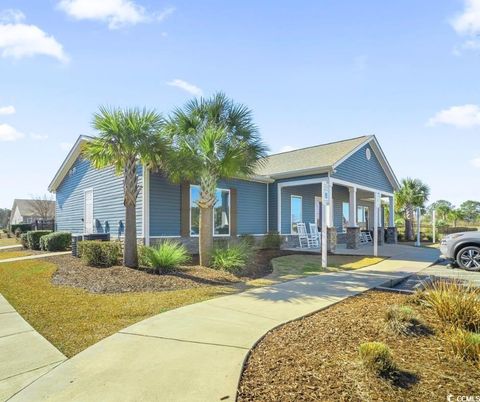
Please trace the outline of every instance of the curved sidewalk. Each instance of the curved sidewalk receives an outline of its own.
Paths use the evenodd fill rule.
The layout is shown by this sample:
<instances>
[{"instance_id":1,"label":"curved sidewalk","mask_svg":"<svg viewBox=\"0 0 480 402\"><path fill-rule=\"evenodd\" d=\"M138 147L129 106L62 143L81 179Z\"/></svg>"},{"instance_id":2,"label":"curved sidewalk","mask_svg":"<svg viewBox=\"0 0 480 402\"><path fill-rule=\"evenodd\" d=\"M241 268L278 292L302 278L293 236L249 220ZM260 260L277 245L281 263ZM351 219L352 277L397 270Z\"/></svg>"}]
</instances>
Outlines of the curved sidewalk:
<instances>
[{"instance_id":1,"label":"curved sidewalk","mask_svg":"<svg viewBox=\"0 0 480 402\"><path fill-rule=\"evenodd\" d=\"M404 277L431 265L439 255L438 250L398 246L398 254L374 266L360 270L331 273L307 277L269 287L260 288L191 305L160 314L133 325L101 341L60 365L15 396L12 401L153 401L234 401L243 363L251 347L268 331L284 323L319 310L346 298L382 284L390 280Z\"/></svg>"}]
</instances>

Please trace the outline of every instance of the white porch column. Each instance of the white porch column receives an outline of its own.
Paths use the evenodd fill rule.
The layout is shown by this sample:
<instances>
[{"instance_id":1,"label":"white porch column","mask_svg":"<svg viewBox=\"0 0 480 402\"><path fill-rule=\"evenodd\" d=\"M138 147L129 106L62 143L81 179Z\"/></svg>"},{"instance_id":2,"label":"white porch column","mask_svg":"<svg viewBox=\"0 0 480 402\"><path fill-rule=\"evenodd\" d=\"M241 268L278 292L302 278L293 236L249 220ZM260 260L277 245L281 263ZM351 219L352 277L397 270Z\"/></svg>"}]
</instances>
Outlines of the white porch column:
<instances>
[{"instance_id":1,"label":"white porch column","mask_svg":"<svg viewBox=\"0 0 480 402\"><path fill-rule=\"evenodd\" d=\"M328 178L327 184L329 196L329 201L327 207L327 226L329 227L333 227L334 225L334 207L332 201L333 188L333 184L331 180L329 179Z\"/></svg>"},{"instance_id":2,"label":"white porch column","mask_svg":"<svg viewBox=\"0 0 480 402\"><path fill-rule=\"evenodd\" d=\"M356 227L358 226L357 221L357 196L356 198L357 188L355 187L349 187L349 227Z\"/></svg>"},{"instance_id":3,"label":"white porch column","mask_svg":"<svg viewBox=\"0 0 480 402\"><path fill-rule=\"evenodd\" d=\"M143 183L142 190L143 194L142 217L143 221L142 232L144 238L144 242L146 246L150 246L150 172L149 168L145 165L143 165Z\"/></svg>"},{"instance_id":4,"label":"white porch column","mask_svg":"<svg viewBox=\"0 0 480 402\"><path fill-rule=\"evenodd\" d=\"M378 256L378 238L379 216L379 211L381 203L381 195L379 192L375 192L374 195L374 222L373 226L374 236L373 235L374 239L373 245L374 249L374 257Z\"/></svg>"},{"instance_id":5,"label":"white porch column","mask_svg":"<svg viewBox=\"0 0 480 402\"><path fill-rule=\"evenodd\" d=\"M281 195L282 187L279 182L277 185L277 230L280 235L281 233L281 224L282 226L281 219Z\"/></svg>"},{"instance_id":6,"label":"white porch column","mask_svg":"<svg viewBox=\"0 0 480 402\"><path fill-rule=\"evenodd\" d=\"M322 230L321 239L321 251L322 267L327 269L328 260L327 262L328 244L327 216L327 209L331 203L331 187L330 183L326 182L322 182L322 201L321 206L322 210L321 219L322 220L321 225Z\"/></svg>"},{"instance_id":7,"label":"white porch column","mask_svg":"<svg viewBox=\"0 0 480 402\"><path fill-rule=\"evenodd\" d=\"M393 195L389 197L389 227L395 227L395 208L394 210L395 200L394 195Z\"/></svg>"}]
</instances>

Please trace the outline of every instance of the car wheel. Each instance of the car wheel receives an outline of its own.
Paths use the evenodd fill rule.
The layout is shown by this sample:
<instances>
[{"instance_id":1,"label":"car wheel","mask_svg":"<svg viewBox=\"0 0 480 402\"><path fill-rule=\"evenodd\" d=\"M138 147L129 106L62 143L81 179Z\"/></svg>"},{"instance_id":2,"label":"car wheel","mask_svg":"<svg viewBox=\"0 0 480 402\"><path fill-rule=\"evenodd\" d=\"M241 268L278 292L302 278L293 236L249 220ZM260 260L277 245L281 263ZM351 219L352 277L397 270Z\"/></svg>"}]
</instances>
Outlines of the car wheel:
<instances>
[{"instance_id":1,"label":"car wheel","mask_svg":"<svg viewBox=\"0 0 480 402\"><path fill-rule=\"evenodd\" d=\"M480 271L480 247L473 246L469 246L464 248L459 251L456 258L457 262L461 268L471 271Z\"/></svg>"}]
</instances>

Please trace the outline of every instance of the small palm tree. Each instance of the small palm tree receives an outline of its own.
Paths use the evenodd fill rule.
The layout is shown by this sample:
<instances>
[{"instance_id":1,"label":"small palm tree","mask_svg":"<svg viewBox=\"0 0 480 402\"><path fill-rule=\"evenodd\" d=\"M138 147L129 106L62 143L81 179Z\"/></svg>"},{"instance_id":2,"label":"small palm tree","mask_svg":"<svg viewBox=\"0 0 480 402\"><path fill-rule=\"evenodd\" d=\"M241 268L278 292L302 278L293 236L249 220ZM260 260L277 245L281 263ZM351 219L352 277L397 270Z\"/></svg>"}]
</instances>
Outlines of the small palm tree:
<instances>
[{"instance_id":1,"label":"small palm tree","mask_svg":"<svg viewBox=\"0 0 480 402\"><path fill-rule=\"evenodd\" d=\"M164 125L164 120L161 115L154 111L143 109L112 109L105 107L100 107L99 112L94 115L92 125L99 132L99 136L87 144L84 150L84 154L92 163L95 168L104 168L110 166L114 167L116 174L123 175L125 220L124 265L130 267L138 267L138 262L136 228L136 202L141 189L138 182L138 168L140 164L151 168L160 168L166 159L169 149L169 142L166 137L162 135L162 129Z\"/></svg>"},{"instance_id":2,"label":"small palm tree","mask_svg":"<svg viewBox=\"0 0 480 402\"><path fill-rule=\"evenodd\" d=\"M413 221L414 213L414 208L421 207L419 208L424 208L430 194L430 190L428 186L418 179L405 178L401 182L401 189L395 194L396 208L404 217L405 225L405 239L410 241L414 239Z\"/></svg>"},{"instance_id":3,"label":"small palm tree","mask_svg":"<svg viewBox=\"0 0 480 402\"><path fill-rule=\"evenodd\" d=\"M253 121L252 113L246 106L234 103L222 93L218 93L207 99L194 99L190 101L181 109L175 110L167 124L167 131L173 139L176 155L175 162L170 164L169 175L175 181L182 181L197 182L200 187L200 198L198 202L200 213L199 251L201 265L208 266L213 245L213 209L216 202L216 192L217 184L220 178L227 178L247 176L253 173L255 168L266 155L267 149L261 141L258 130Z\"/></svg>"},{"instance_id":4,"label":"small palm tree","mask_svg":"<svg viewBox=\"0 0 480 402\"><path fill-rule=\"evenodd\" d=\"M454 209L453 209L448 213L448 217L452 222L454 227L457 227L457 222L460 220L464 219L465 216L462 210L458 208Z\"/></svg>"}]
</instances>

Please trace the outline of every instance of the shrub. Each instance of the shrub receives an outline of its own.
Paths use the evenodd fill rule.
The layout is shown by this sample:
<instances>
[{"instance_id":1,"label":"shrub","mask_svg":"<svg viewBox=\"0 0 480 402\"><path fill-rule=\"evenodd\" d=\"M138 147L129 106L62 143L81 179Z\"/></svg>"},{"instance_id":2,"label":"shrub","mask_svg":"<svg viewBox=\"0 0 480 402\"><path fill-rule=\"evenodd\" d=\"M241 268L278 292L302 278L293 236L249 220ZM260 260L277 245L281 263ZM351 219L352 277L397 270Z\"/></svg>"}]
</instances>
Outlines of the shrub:
<instances>
[{"instance_id":1,"label":"shrub","mask_svg":"<svg viewBox=\"0 0 480 402\"><path fill-rule=\"evenodd\" d=\"M212 268L225 270L230 272L237 273L241 271L241 269L245 267L248 261L251 256L251 252L249 247L246 244L241 243L229 245L225 247L220 247L214 248L212 253L211 260Z\"/></svg>"},{"instance_id":2,"label":"shrub","mask_svg":"<svg viewBox=\"0 0 480 402\"><path fill-rule=\"evenodd\" d=\"M27 233L22 233L20 236L20 241L23 248L28 249L28 240Z\"/></svg>"},{"instance_id":3,"label":"shrub","mask_svg":"<svg viewBox=\"0 0 480 402\"><path fill-rule=\"evenodd\" d=\"M16 233L18 228L20 231L20 233L27 233L27 232L32 230L32 225L30 224L13 224L10 226L10 230L12 233Z\"/></svg>"},{"instance_id":4,"label":"shrub","mask_svg":"<svg viewBox=\"0 0 480 402\"><path fill-rule=\"evenodd\" d=\"M78 243L80 255L82 259L88 266L99 267L109 267L115 265L118 261L121 251L121 246L119 242L109 241L82 241Z\"/></svg>"},{"instance_id":5,"label":"shrub","mask_svg":"<svg viewBox=\"0 0 480 402\"><path fill-rule=\"evenodd\" d=\"M166 273L170 272L180 265L190 262L191 258L187 250L183 244L173 241L167 240L156 246L152 247L142 247L140 254L140 262L149 267L153 268L156 273Z\"/></svg>"},{"instance_id":6,"label":"shrub","mask_svg":"<svg viewBox=\"0 0 480 402\"><path fill-rule=\"evenodd\" d=\"M391 352L387 345L383 343L379 342L368 342L362 343L359 347L359 356L361 360L364 367L378 374L384 374L396 370L396 366L393 360Z\"/></svg>"},{"instance_id":7,"label":"shrub","mask_svg":"<svg viewBox=\"0 0 480 402\"><path fill-rule=\"evenodd\" d=\"M453 329L446 333L446 337L454 355L464 360L470 361L480 366L480 334L471 332L457 328Z\"/></svg>"},{"instance_id":8,"label":"shrub","mask_svg":"<svg viewBox=\"0 0 480 402\"><path fill-rule=\"evenodd\" d=\"M416 333L416 328L420 326L420 322L412 308L405 306L400 306L394 305L387 310L385 317L386 325L387 329L398 335L408 335Z\"/></svg>"},{"instance_id":9,"label":"shrub","mask_svg":"<svg viewBox=\"0 0 480 402\"><path fill-rule=\"evenodd\" d=\"M33 250L40 250L40 238L43 236L51 233L51 231L29 231L27 232L27 236L28 248L29 248Z\"/></svg>"},{"instance_id":10,"label":"shrub","mask_svg":"<svg viewBox=\"0 0 480 402\"><path fill-rule=\"evenodd\" d=\"M262 248L267 249L280 249L282 242L282 238L278 232L269 232L263 239L262 244Z\"/></svg>"},{"instance_id":11,"label":"shrub","mask_svg":"<svg viewBox=\"0 0 480 402\"><path fill-rule=\"evenodd\" d=\"M23 232L19 229L21 228L17 228L14 233L15 237L18 239L22 233Z\"/></svg>"},{"instance_id":12,"label":"shrub","mask_svg":"<svg viewBox=\"0 0 480 402\"><path fill-rule=\"evenodd\" d=\"M447 325L451 325L457 328L476 331L480 331L480 289L457 281L436 281L428 285L425 289L424 299L427 306L431 307L442 322Z\"/></svg>"},{"instance_id":13,"label":"shrub","mask_svg":"<svg viewBox=\"0 0 480 402\"><path fill-rule=\"evenodd\" d=\"M244 244L249 247L254 247L256 244L256 240L254 236L250 234L243 234L239 236L240 242Z\"/></svg>"},{"instance_id":14,"label":"shrub","mask_svg":"<svg viewBox=\"0 0 480 402\"><path fill-rule=\"evenodd\" d=\"M40 248L45 251L64 251L68 249L71 245L72 238L71 233L67 232L53 232L40 238Z\"/></svg>"}]
</instances>

